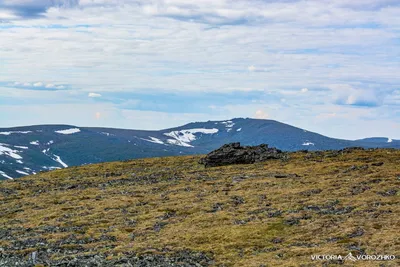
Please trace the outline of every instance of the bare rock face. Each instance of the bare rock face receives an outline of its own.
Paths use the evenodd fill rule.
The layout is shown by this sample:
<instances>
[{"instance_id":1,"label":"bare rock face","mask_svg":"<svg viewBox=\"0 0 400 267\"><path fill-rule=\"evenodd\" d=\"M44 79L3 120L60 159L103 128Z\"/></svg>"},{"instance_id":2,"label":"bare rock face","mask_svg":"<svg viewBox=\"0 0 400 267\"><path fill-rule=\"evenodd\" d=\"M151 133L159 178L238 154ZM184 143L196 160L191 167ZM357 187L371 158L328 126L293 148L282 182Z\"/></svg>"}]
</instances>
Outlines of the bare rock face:
<instances>
[{"instance_id":1,"label":"bare rock face","mask_svg":"<svg viewBox=\"0 0 400 267\"><path fill-rule=\"evenodd\" d=\"M267 144L263 144L256 146L241 146L239 142L224 145L218 149L213 151L208 154L204 158L200 159L199 163L205 165L205 167L211 167L227 165L236 164L250 164L267 160L272 159L283 159L287 157L286 153L285 153L278 149L274 148L269 148Z\"/></svg>"}]
</instances>

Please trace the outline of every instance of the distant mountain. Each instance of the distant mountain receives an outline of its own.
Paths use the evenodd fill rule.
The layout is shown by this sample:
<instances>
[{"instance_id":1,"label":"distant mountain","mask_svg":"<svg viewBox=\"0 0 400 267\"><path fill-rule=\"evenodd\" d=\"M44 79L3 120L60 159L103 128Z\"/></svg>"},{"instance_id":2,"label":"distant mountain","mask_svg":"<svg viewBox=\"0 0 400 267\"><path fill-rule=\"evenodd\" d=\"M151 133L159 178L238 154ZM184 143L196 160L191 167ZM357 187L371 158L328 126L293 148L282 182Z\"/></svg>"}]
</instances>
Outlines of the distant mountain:
<instances>
[{"instance_id":1,"label":"distant mountain","mask_svg":"<svg viewBox=\"0 0 400 267\"><path fill-rule=\"evenodd\" d=\"M237 118L232 120L220 121L194 122L179 127L156 131L132 130L108 128L80 127L68 125L44 125L8 128L0 128L0 179L10 179L32 174L42 171L101 162L118 161L127 159L208 153L226 143L239 142L243 145L257 145L263 143L287 151L292 151L305 149L312 150L318 150L341 149L346 147L357 146L369 148L381 147L388 148L400 148L400 140L393 140L386 138L370 138L352 141L331 138L272 120L249 119Z\"/></svg>"},{"instance_id":2,"label":"distant mountain","mask_svg":"<svg viewBox=\"0 0 400 267\"><path fill-rule=\"evenodd\" d=\"M367 138L356 140L362 142L381 143L385 143L400 142L400 140L394 140L390 138L384 137L370 137L372 138Z\"/></svg>"}]
</instances>

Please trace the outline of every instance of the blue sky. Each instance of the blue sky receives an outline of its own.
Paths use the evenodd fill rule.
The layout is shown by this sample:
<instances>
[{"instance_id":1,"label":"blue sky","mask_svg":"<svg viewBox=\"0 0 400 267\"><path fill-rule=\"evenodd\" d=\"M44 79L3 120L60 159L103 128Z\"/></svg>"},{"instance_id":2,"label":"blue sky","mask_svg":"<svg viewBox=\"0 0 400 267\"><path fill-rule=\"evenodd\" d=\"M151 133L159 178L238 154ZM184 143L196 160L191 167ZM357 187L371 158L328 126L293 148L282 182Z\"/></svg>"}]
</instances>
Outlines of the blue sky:
<instances>
[{"instance_id":1,"label":"blue sky","mask_svg":"<svg viewBox=\"0 0 400 267\"><path fill-rule=\"evenodd\" d=\"M373 136L385 136L400 140L400 2L396 0L320 0L316 1L230 0L36 0L0 0L0 127L37 124L62 123L83 126L97 126L139 129L158 129L176 126L193 121L221 120L237 117L247 117L273 119L333 137L352 139Z\"/></svg>"}]
</instances>

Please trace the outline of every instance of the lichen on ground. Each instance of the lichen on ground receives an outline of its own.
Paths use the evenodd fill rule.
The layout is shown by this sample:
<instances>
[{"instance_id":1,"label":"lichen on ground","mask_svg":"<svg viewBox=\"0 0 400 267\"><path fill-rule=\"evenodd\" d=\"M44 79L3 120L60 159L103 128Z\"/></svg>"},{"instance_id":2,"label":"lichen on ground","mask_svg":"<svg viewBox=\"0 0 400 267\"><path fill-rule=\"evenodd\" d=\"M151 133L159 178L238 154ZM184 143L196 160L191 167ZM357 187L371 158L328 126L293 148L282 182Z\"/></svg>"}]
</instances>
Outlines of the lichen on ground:
<instances>
[{"instance_id":1,"label":"lichen on ground","mask_svg":"<svg viewBox=\"0 0 400 267\"><path fill-rule=\"evenodd\" d=\"M400 199L400 151L391 149L356 150L313 152L294 152L285 160L273 160L247 165L233 165L206 169L198 163L200 156L169 157L145 159L89 165L42 173L12 181L0 182L0 264L14 260L24 262L29 266L52 265L76 262L93 261L111 266L131 266L126 262L144 259L146 264L154 260L160 266L199 266L318 266L336 263L311 261L311 255L318 254L398 254L400 250L399 229ZM351 266L376 266L376 262L352 262ZM387 266L397 266L398 261L382 262Z\"/></svg>"}]
</instances>

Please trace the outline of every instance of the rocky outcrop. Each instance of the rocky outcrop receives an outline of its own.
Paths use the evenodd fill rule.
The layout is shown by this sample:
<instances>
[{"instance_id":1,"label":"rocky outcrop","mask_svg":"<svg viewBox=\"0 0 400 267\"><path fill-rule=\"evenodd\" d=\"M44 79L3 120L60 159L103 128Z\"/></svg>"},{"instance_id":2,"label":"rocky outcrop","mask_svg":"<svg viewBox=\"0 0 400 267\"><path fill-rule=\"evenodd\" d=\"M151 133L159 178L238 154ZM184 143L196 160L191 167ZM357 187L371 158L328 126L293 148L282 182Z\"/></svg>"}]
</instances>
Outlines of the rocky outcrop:
<instances>
[{"instance_id":1,"label":"rocky outcrop","mask_svg":"<svg viewBox=\"0 0 400 267\"><path fill-rule=\"evenodd\" d=\"M267 160L272 159L284 159L288 156L285 153L278 149L274 148L269 148L267 144L263 144L256 146L241 146L239 142L224 145L218 149L213 151L206 155L206 157L200 159L199 163L205 165L205 167L211 167L227 165L236 164L250 164Z\"/></svg>"}]
</instances>

